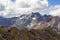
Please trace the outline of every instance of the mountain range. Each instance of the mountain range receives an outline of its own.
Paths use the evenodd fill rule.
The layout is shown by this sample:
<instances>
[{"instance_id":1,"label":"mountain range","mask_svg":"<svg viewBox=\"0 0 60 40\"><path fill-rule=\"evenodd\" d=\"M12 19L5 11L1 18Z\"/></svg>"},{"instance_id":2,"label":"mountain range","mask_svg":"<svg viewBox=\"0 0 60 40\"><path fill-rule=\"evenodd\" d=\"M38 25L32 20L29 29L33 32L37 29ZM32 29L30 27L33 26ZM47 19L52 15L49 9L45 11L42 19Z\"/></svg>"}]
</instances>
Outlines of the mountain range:
<instances>
[{"instance_id":1,"label":"mountain range","mask_svg":"<svg viewBox=\"0 0 60 40\"><path fill-rule=\"evenodd\" d=\"M47 14L43 15L42 15L38 12L33 13L35 12L30 13L32 14L22 14L21 16L17 17L7 18L3 18L5 17L0 16L0 24L1 26L5 26L9 27L12 26L10 27L14 26L18 28L19 29L27 28L30 29L47 29L45 28L52 29L58 31L60 31L60 17L56 16L46 15Z\"/></svg>"}]
</instances>

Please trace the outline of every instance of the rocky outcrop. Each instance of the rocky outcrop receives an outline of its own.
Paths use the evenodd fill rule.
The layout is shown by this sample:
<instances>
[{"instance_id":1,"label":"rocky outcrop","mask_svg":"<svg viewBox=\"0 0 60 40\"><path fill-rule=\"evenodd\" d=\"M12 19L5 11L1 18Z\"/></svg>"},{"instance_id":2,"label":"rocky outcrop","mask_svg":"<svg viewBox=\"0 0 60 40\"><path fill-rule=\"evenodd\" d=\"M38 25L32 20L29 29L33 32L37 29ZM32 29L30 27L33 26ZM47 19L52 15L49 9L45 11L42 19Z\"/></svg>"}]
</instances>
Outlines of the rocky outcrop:
<instances>
[{"instance_id":1,"label":"rocky outcrop","mask_svg":"<svg viewBox=\"0 0 60 40\"><path fill-rule=\"evenodd\" d=\"M57 34L57 32L51 29L46 29L42 30L36 29L38 30L33 29L29 30L25 28L26 29L21 29L19 30L15 27L10 27L12 28L8 28L7 31L5 29L7 28L0 28L0 40L60 40L60 34Z\"/></svg>"}]
</instances>

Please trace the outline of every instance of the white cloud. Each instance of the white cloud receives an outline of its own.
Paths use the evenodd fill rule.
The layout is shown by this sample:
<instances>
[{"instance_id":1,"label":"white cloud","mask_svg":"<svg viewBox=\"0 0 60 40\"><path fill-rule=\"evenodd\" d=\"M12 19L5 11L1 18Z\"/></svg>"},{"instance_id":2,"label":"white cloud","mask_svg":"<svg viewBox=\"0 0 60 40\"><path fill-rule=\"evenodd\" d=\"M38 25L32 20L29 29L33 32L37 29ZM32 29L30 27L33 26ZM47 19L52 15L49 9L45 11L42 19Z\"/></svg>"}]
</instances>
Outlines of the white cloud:
<instances>
[{"instance_id":1,"label":"white cloud","mask_svg":"<svg viewBox=\"0 0 60 40\"><path fill-rule=\"evenodd\" d=\"M48 1L46 0L41 1L41 0L17 0L15 4L17 5L16 7L18 8L18 10L20 10L22 12L24 11L25 12L31 11L34 10L38 8L40 9L40 8L44 8L48 6ZM25 6L24 5L25 5ZM27 6L26 5L27 5ZM25 6L26 6L26 7ZM25 8L24 7L25 7Z\"/></svg>"},{"instance_id":2,"label":"white cloud","mask_svg":"<svg viewBox=\"0 0 60 40\"><path fill-rule=\"evenodd\" d=\"M3 10L1 11L0 12L0 16L3 16L8 17L6 16L10 17L15 16L19 16L20 14L27 13L34 11L36 9L42 9L48 7L48 1L46 0L16 0L16 2L14 3L9 0L0 0L0 4L1 4L0 6L0 10ZM2 8L2 6L3 6L3 7Z\"/></svg>"},{"instance_id":3,"label":"white cloud","mask_svg":"<svg viewBox=\"0 0 60 40\"><path fill-rule=\"evenodd\" d=\"M60 5L56 5L56 6L51 7L52 9L49 13L50 15L55 16L60 16Z\"/></svg>"},{"instance_id":4,"label":"white cloud","mask_svg":"<svg viewBox=\"0 0 60 40\"><path fill-rule=\"evenodd\" d=\"M60 5L50 6L48 8L48 4L49 5L47 0L16 0L16 2L14 3L9 0L0 0L0 16L9 17L20 16L20 14L22 14L26 13L24 14L37 11L41 13L42 14L47 14L55 16L60 16Z\"/></svg>"},{"instance_id":5,"label":"white cloud","mask_svg":"<svg viewBox=\"0 0 60 40\"><path fill-rule=\"evenodd\" d=\"M60 5L56 5L54 6L50 6L44 9L38 10L35 11L41 12L39 13L43 15L45 14L55 16L60 16Z\"/></svg>"}]
</instances>

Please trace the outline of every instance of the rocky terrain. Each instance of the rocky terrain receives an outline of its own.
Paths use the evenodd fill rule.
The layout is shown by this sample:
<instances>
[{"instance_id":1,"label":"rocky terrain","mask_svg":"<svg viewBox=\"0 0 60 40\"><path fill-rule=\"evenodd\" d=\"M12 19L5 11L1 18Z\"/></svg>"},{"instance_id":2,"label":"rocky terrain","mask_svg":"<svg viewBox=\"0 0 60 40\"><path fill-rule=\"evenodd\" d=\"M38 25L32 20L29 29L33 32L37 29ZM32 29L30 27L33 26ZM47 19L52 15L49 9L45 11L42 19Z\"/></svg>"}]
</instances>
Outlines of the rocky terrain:
<instances>
[{"instance_id":1,"label":"rocky terrain","mask_svg":"<svg viewBox=\"0 0 60 40\"><path fill-rule=\"evenodd\" d=\"M59 34L55 31L51 29L45 29L41 30L37 29L38 30L33 29L29 30L25 28L23 29L18 30L16 27L7 28L5 27L0 27L0 40L60 40L60 34Z\"/></svg>"},{"instance_id":2,"label":"rocky terrain","mask_svg":"<svg viewBox=\"0 0 60 40\"><path fill-rule=\"evenodd\" d=\"M60 17L56 16L46 15L47 14L43 15L42 15L38 12L29 14L26 15L24 14L18 17L8 18L0 17L0 40L60 40Z\"/></svg>"}]
</instances>

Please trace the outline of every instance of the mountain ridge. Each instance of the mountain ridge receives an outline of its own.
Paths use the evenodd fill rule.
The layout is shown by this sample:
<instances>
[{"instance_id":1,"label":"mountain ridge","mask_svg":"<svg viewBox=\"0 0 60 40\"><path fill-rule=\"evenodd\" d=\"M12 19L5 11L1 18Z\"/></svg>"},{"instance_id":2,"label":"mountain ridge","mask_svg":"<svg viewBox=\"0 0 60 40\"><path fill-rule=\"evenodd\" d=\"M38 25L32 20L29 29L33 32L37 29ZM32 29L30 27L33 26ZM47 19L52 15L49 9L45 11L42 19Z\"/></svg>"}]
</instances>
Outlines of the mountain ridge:
<instances>
[{"instance_id":1,"label":"mountain ridge","mask_svg":"<svg viewBox=\"0 0 60 40\"><path fill-rule=\"evenodd\" d=\"M28 15L24 14L18 17L8 18L6 18L2 17L0 18L0 23L4 24L5 25L2 25L0 24L2 26L8 25L8 27L11 26L11 27L15 26L19 29L27 28L30 29L41 29L48 28L49 29L51 27L53 29L59 30L60 32L60 17L56 16L46 15L47 14L43 15L42 15L38 12L33 13L35 12L30 13L32 14L26 14ZM3 19L2 21L1 18ZM5 21L5 19L6 19L6 20ZM9 21L9 20L10 20L11 21ZM7 23L7 21L8 21L8 22ZM4 23L2 23L2 22L3 22ZM8 24L9 23L9 26Z\"/></svg>"}]
</instances>

